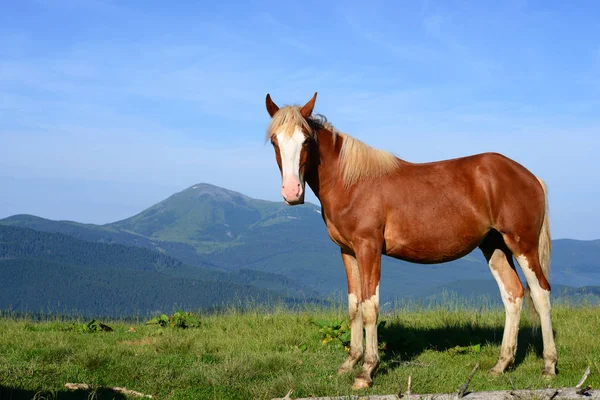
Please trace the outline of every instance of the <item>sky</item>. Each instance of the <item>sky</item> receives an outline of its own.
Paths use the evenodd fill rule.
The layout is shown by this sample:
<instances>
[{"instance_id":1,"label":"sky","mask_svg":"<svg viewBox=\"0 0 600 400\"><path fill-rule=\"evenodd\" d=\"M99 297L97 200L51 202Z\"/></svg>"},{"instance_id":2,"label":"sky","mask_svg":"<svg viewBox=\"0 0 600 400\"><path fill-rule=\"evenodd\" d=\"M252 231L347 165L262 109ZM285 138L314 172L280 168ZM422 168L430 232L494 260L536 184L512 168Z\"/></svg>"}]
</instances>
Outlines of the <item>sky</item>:
<instances>
[{"instance_id":1,"label":"sky","mask_svg":"<svg viewBox=\"0 0 600 400\"><path fill-rule=\"evenodd\" d=\"M546 181L550 192L550 214L553 238L600 239L600 26L597 22L600 6L597 2L521 1L439 1L241 2L64 0L25 0L0 4L0 218L23 213L49 218L102 224L124 219L196 183L207 182L257 198L280 201L280 174L271 148L263 142L269 118L263 101L268 92L278 105L306 103L317 90L316 112L324 114L337 128L377 148L385 149L410 162L434 161L488 151L500 152L518 161ZM317 203L312 193L306 200Z\"/></svg>"}]
</instances>

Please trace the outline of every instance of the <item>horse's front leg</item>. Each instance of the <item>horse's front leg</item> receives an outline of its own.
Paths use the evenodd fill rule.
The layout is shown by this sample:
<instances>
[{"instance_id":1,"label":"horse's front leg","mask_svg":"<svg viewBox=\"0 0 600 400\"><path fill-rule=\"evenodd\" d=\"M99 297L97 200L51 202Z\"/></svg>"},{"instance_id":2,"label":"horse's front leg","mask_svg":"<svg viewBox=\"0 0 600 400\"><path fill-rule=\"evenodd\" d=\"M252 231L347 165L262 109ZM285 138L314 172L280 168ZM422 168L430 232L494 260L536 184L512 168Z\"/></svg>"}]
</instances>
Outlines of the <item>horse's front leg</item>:
<instances>
[{"instance_id":1,"label":"horse's front leg","mask_svg":"<svg viewBox=\"0 0 600 400\"><path fill-rule=\"evenodd\" d=\"M374 240L361 240L355 248L361 281L362 307L362 318L365 330L365 350L363 366L361 373L357 376L353 385L353 389L360 389L368 387L372 385L372 378L379 364L377 329L377 322L379 310L379 286L381 270L381 257L382 241Z\"/></svg>"},{"instance_id":2,"label":"horse's front leg","mask_svg":"<svg viewBox=\"0 0 600 400\"><path fill-rule=\"evenodd\" d=\"M361 303L361 284L357 260L354 255L342 249L342 258L346 272L348 284L348 305L350 322L351 338L350 350L347 358L338 370L338 374L342 374L351 371L354 366L363 357L363 325Z\"/></svg>"}]
</instances>

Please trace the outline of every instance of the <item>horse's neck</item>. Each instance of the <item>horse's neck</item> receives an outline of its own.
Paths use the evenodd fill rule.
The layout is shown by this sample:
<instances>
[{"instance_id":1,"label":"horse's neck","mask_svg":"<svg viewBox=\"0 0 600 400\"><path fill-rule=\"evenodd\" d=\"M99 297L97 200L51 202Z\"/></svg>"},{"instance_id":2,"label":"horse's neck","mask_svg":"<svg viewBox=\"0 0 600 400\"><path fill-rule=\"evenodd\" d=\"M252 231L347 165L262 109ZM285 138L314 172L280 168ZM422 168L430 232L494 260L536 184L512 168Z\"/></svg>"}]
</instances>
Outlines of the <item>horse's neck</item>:
<instances>
[{"instance_id":1,"label":"horse's neck","mask_svg":"<svg viewBox=\"0 0 600 400\"><path fill-rule=\"evenodd\" d=\"M340 187L341 178L338 169L338 162L343 138L339 137L334 142L332 133L326 129L322 129L317 132L317 143L318 151L313 162L313 167L310 174L307 178L307 182L325 209L333 191Z\"/></svg>"}]
</instances>

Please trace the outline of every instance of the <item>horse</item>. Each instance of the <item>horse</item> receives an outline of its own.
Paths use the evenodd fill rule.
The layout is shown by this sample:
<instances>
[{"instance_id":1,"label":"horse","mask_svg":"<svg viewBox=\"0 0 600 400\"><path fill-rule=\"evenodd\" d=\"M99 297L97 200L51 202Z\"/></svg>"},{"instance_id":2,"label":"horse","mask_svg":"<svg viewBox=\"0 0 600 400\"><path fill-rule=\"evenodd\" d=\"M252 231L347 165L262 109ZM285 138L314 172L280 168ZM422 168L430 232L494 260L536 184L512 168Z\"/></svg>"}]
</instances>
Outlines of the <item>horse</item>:
<instances>
[{"instance_id":1,"label":"horse","mask_svg":"<svg viewBox=\"0 0 600 400\"><path fill-rule=\"evenodd\" d=\"M362 371L355 377L353 389L371 387L374 374L379 364L377 329L381 260L382 254L414 263L428 264L452 261L480 248L498 285L505 310L505 323L499 358L490 372L499 375L514 363L522 303L527 292L539 317L543 339L543 375L552 376L556 374L557 353L552 329L549 279L551 246L546 185L522 165L498 153L485 153L459 158L427 163L413 163L400 159L388 152L376 149L334 128L323 115L313 114L317 93L304 105L278 107L267 93L266 108L271 118L266 134L266 140L271 142L282 178L281 195L288 205L303 204L306 182L321 203L323 219L331 240L339 246L347 277L351 342L348 356L338 370L339 375L351 371L362 357ZM523 287L514 264L514 255L527 281L527 290Z\"/></svg>"}]
</instances>

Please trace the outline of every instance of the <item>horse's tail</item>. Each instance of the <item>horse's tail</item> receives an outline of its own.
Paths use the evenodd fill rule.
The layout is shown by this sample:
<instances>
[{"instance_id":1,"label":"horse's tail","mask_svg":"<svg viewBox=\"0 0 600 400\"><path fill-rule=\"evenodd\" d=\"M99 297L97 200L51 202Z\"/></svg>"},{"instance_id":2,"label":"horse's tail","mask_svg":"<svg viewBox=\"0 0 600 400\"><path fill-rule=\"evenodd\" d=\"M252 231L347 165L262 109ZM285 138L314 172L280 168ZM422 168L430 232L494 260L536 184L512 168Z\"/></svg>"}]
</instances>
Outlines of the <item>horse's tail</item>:
<instances>
[{"instance_id":1,"label":"horse's tail","mask_svg":"<svg viewBox=\"0 0 600 400\"><path fill-rule=\"evenodd\" d=\"M550 260L552 244L551 239L549 221L549 216L548 197L547 188L545 184L542 180L538 178L544 191L545 203L544 218L540 234L539 241L539 259L542 270L545 277L549 284L550 276Z\"/></svg>"},{"instance_id":2,"label":"horse's tail","mask_svg":"<svg viewBox=\"0 0 600 400\"><path fill-rule=\"evenodd\" d=\"M547 188L543 180L537 178L541 185L543 190L545 199L544 216L540 232L538 248L539 258L539 262L544 276L549 284L550 280L550 264L551 248L552 246L549 223L549 216L548 197ZM526 291L528 302L528 309L533 321L539 321L539 316L535 307L531 306L533 302L531 296L531 292L528 285Z\"/></svg>"}]
</instances>

